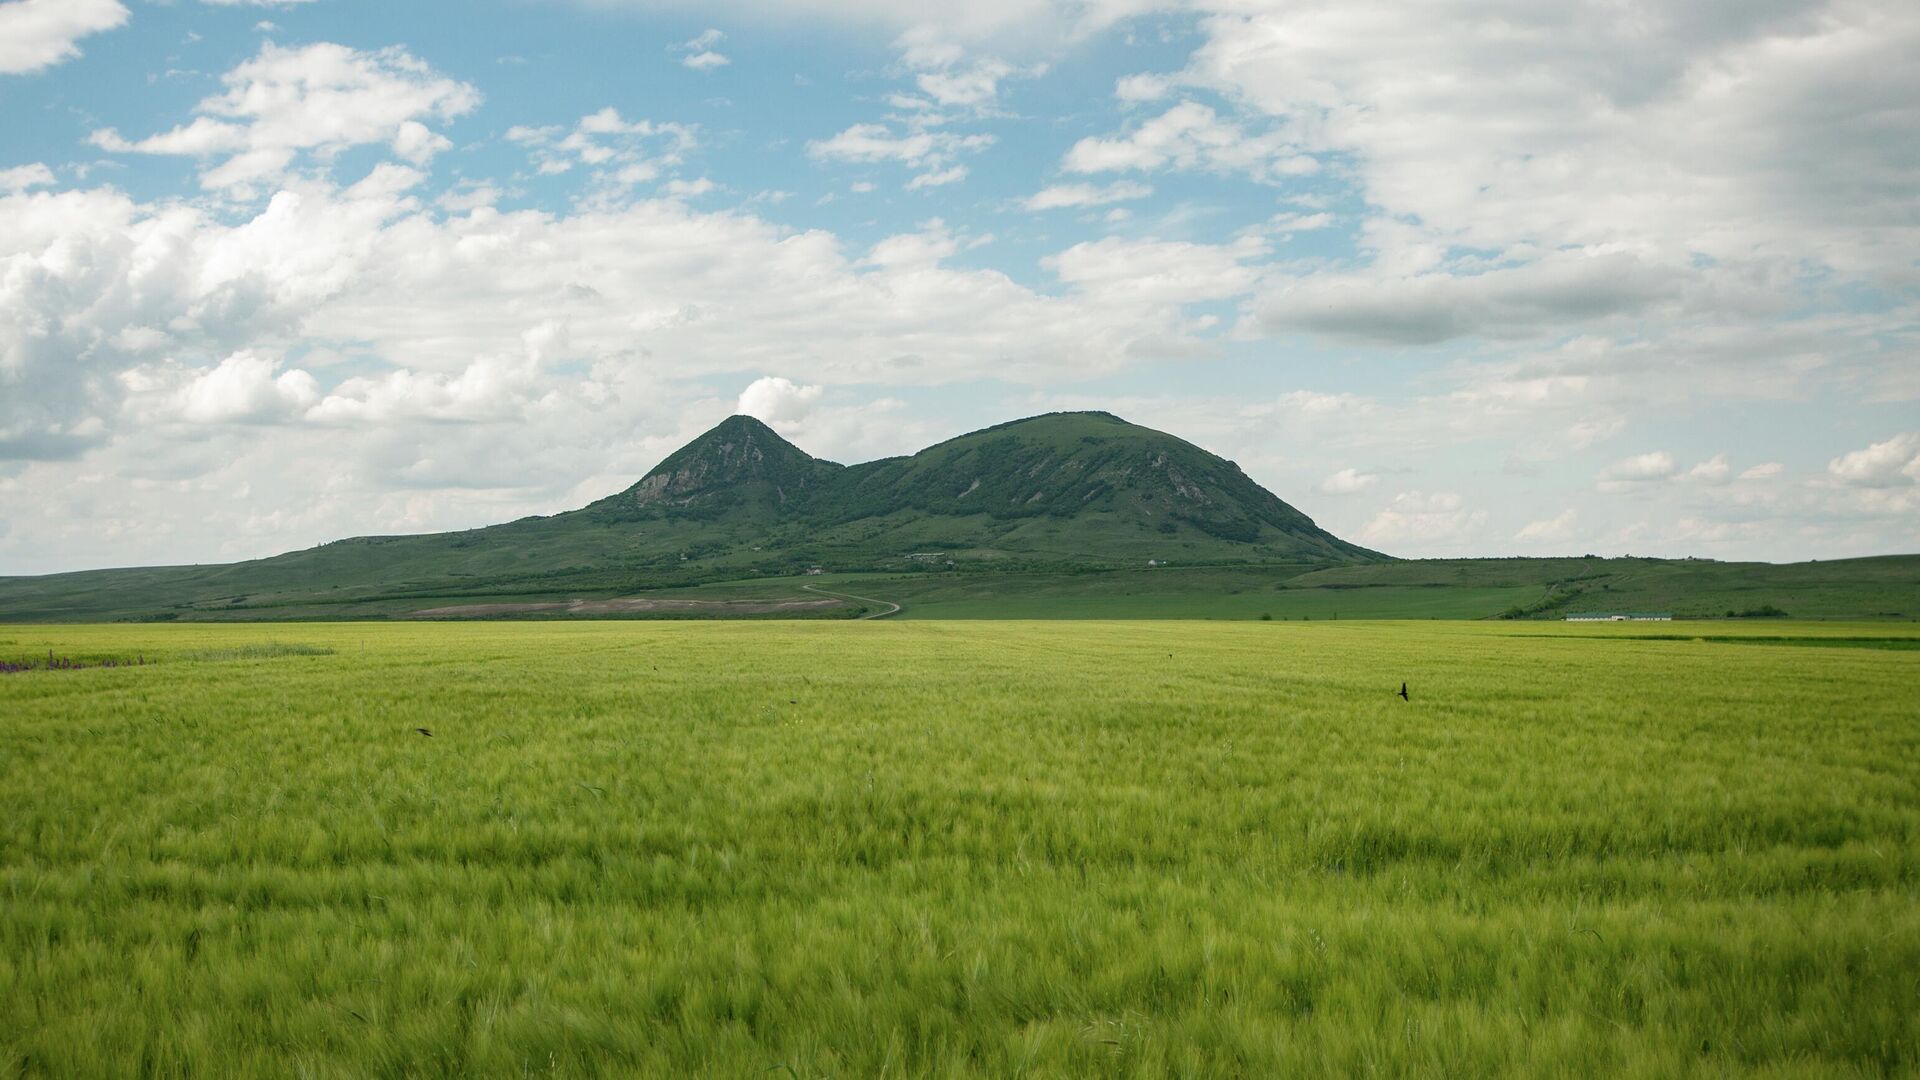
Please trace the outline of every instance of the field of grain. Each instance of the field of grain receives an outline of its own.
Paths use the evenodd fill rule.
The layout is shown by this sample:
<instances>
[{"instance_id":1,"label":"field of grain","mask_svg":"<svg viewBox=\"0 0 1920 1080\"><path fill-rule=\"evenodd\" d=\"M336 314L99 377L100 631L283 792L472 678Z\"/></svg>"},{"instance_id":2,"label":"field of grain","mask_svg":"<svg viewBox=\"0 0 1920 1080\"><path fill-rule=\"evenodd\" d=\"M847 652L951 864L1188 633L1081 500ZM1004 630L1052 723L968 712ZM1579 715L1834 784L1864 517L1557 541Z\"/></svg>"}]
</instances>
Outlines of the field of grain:
<instances>
[{"instance_id":1,"label":"field of grain","mask_svg":"<svg viewBox=\"0 0 1920 1080\"><path fill-rule=\"evenodd\" d=\"M1920 656L1911 624L1272 623L615 623L0 627L0 721L0 1075L591 1075L835 1076L1880 1075L1920 1069Z\"/></svg>"}]
</instances>

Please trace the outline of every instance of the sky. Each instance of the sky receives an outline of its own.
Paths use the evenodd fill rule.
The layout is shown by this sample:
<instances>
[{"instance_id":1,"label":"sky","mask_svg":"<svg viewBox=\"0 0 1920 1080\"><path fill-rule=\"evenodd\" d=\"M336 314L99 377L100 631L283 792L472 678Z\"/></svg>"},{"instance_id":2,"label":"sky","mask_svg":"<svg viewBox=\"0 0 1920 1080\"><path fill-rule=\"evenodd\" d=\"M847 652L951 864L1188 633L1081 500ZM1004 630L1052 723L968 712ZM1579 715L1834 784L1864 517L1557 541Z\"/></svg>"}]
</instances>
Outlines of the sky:
<instances>
[{"instance_id":1,"label":"sky","mask_svg":"<svg viewBox=\"0 0 1920 1080\"><path fill-rule=\"evenodd\" d=\"M574 508L630 485L674 449L736 410L758 416L808 452L845 463L910 452L955 434L1041 411L1101 408L1211 449L1342 537L1400 556L1625 554L1781 561L1920 551L1920 6L1908 0L1761 0L1723 5L1637 0L988 0L935 7L880 0L300 0L0 0L0 575L253 558L356 535L459 529Z\"/></svg>"}]
</instances>

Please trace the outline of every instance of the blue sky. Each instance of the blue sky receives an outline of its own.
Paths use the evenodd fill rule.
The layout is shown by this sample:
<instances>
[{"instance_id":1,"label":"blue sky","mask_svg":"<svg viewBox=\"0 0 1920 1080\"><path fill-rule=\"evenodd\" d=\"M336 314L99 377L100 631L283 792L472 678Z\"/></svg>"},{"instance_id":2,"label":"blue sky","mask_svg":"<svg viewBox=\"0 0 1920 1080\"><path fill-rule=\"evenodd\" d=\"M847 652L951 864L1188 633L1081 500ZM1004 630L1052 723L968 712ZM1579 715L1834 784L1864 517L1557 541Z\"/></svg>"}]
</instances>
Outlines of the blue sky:
<instances>
[{"instance_id":1,"label":"blue sky","mask_svg":"<svg viewBox=\"0 0 1920 1080\"><path fill-rule=\"evenodd\" d=\"M848 462L901 452L1014 416L1062 408L1105 408L1219 451L1336 533L1399 555L1626 553L1785 560L1920 550L1920 12L1907 3L1772 1L1723 12L1653 4L1003 0L932 14L868 0L524 0L471 3L0 1L0 574L255 557L349 535L458 528L569 508L625 486L678 445L734 410L753 411L810 452Z\"/></svg>"}]
</instances>

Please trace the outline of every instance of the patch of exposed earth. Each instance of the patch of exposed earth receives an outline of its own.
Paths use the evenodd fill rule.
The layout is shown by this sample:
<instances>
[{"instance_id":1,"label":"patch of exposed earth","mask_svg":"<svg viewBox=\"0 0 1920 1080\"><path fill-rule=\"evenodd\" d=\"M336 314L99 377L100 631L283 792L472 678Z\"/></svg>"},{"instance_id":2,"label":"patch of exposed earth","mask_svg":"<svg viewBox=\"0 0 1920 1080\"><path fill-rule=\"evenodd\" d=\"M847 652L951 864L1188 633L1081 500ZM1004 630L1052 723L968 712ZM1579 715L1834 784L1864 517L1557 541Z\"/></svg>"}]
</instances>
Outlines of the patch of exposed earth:
<instances>
[{"instance_id":1,"label":"patch of exposed earth","mask_svg":"<svg viewBox=\"0 0 1920 1080\"><path fill-rule=\"evenodd\" d=\"M823 612L846 606L842 600L708 600L629 598L625 599L579 600L544 602L472 604L432 608L412 612L403 617L421 619L485 618L535 614L549 614L583 616L637 614L683 615L722 618L755 615L801 615Z\"/></svg>"}]
</instances>

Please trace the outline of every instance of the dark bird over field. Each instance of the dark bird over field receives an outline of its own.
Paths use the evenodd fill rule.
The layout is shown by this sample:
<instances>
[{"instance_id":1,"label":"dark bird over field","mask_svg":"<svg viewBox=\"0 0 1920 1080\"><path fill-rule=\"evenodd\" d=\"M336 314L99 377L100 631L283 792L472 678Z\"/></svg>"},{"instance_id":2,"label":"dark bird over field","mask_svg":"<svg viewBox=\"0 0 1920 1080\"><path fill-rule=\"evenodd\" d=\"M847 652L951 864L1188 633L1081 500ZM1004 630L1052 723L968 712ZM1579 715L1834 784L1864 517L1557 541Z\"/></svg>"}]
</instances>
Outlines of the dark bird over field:
<instances>
[{"instance_id":1,"label":"dark bird over field","mask_svg":"<svg viewBox=\"0 0 1920 1080\"><path fill-rule=\"evenodd\" d=\"M428 729L424 727L418 727L413 729L419 734L426 737L433 737L433 733Z\"/></svg>"},{"instance_id":2,"label":"dark bird over field","mask_svg":"<svg viewBox=\"0 0 1920 1080\"><path fill-rule=\"evenodd\" d=\"M1399 691L1397 696L1399 696L1404 700L1409 700L1407 685L1404 681Z\"/></svg>"}]
</instances>

